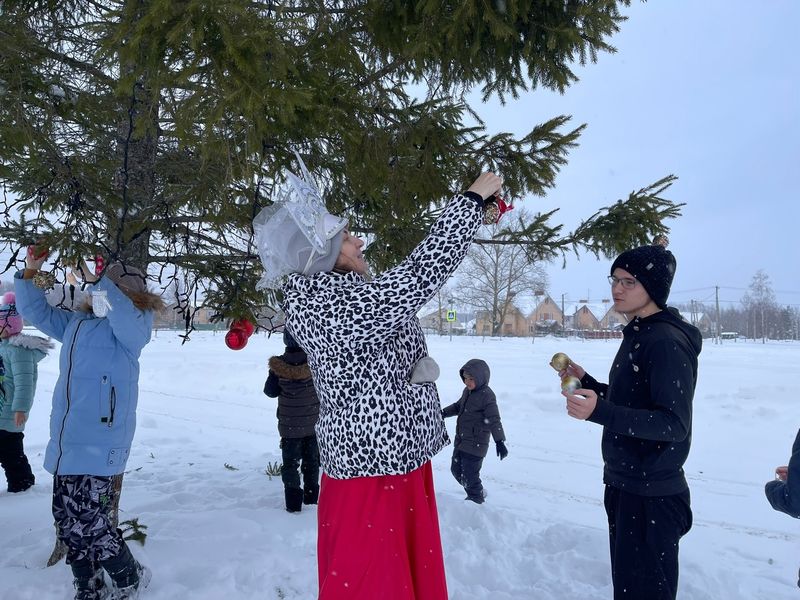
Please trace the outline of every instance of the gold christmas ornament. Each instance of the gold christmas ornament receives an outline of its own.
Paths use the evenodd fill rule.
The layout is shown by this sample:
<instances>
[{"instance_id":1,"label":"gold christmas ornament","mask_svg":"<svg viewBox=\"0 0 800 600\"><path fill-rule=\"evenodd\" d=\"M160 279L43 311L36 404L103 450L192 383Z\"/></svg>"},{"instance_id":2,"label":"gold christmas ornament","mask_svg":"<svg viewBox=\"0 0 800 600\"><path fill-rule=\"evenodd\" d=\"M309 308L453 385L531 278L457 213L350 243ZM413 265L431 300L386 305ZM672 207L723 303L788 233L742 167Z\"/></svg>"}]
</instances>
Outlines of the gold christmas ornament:
<instances>
[{"instance_id":1,"label":"gold christmas ornament","mask_svg":"<svg viewBox=\"0 0 800 600\"><path fill-rule=\"evenodd\" d=\"M571 376L564 376L561 381L561 387L562 391L572 394L578 389L582 387L581 381L577 377Z\"/></svg>"},{"instance_id":2,"label":"gold christmas ornament","mask_svg":"<svg viewBox=\"0 0 800 600\"><path fill-rule=\"evenodd\" d=\"M564 353L559 352L559 353L554 354L549 364L557 371L561 371L566 369L569 365L571 361L569 357Z\"/></svg>"},{"instance_id":3,"label":"gold christmas ornament","mask_svg":"<svg viewBox=\"0 0 800 600\"><path fill-rule=\"evenodd\" d=\"M653 245L659 245L665 248L667 248L669 244L669 237L663 234L660 234L655 237L653 241Z\"/></svg>"},{"instance_id":4,"label":"gold christmas ornament","mask_svg":"<svg viewBox=\"0 0 800 600\"><path fill-rule=\"evenodd\" d=\"M55 286L56 280L54 273L43 271L39 271L34 274L32 279L35 286L41 289L46 290L53 288Z\"/></svg>"}]
</instances>

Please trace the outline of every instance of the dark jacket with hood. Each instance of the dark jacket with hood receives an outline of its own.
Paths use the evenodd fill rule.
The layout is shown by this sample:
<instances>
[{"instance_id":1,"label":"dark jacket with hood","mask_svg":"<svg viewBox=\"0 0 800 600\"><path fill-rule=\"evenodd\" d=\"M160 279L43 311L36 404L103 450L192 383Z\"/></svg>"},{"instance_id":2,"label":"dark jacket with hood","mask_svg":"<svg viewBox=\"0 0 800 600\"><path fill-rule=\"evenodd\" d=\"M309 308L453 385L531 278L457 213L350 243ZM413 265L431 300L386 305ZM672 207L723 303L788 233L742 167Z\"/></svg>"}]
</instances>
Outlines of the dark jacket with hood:
<instances>
[{"instance_id":1,"label":"dark jacket with hood","mask_svg":"<svg viewBox=\"0 0 800 600\"><path fill-rule=\"evenodd\" d=\"M319 401L314 386L305 351L299 348L288 348L283 355L270 357L269 362L269 374L263 390L268 397L278 397L278 405L277 414L279 435L284 438L300 438L314 435L319 413Z\"/></svg>"},{"instance_id":2,"label":"dark jacket with hood","mask_svg":"<svg viewBox=\"0 0 800 600\"><path fill-rule=\"evenodd\" d=\"M765 488L765 492L770 503L774 509L785 513L796 518L800 518L800 431L798 431L792 450L792 455L789 462L788 469L788 476L786 481L780 481L776 480L768 482Z\"/></svg>"},{"instance_id":3,"label":"dark jacket with hood","mask_svg":"<svg viewBox=\"0 0 800 600\"><path fill-rule=\"evenodd\" d=\"M604 462L604 483L630 493L646 496L660 496L678 494L688 489L683 469L691 444L692 402L697 376L698 357L702 346L702 338L698 329L682 319L674 309L665 309L647 317L634 319L623 329L623 340L610 370L609 384L600 384L587 373L582 380L582 386L598 393L598 404L588 420L603 425L602 450Z\"/></svg>"},{"instance_id":4,"label":"dark jacket with hood","mask_svg":"<svg viewBox=\"0 0 800 600\"><path fill-rule=\"evenodd\" d=\"M485 361L478 359L471 359L459 370L462 381L466 372L476 381L476 388L471 391L465 388L460 399L456 402L443 409L443 417L458 416L455 435L454 448L469 454L485 458L488 451L490 433L495 442L506 441L495 396L489 385L490 369Z\"/></svg>"}]
</instances>

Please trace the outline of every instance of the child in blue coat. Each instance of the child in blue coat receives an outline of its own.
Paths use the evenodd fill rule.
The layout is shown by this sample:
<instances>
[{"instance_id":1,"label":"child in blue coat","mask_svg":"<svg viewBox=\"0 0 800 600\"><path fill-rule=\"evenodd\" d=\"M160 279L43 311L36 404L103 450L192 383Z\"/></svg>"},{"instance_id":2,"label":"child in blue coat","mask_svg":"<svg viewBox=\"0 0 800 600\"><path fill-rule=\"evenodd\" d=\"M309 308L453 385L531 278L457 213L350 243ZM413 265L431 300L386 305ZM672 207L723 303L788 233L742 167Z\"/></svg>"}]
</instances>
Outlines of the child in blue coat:
<instances>
[{"instance_id":1,"label":"child in blue coat","mask_svg":"<svg viewBox=\"0 0 800 600\"><path fill-rule=\"evenodd\" d=\"M116 592L115 598L132 598L149 582L149 572L133 558L119 531L112 526L110 511L115 497L112 478L124 471L136 425L140 352L150 340L154 311L164 307L160 297L147 290L145 276L135 268L118 262L109 265L98 280L84 263L83 276L86 283L92 284L92 292L84 306L72 312L49 305L34 279L46 257L35 258L29 251L25 269L15 275L17 307L26 320L43 332L62 342L59 365L60 373L53 394L50 429L51 437L45 453L45 469L54 475L53 510L59 539L68 547L66 561L72 568L77 600L97 600L108 595L102 570L109 574Z\"/></svg>"},{"instance_id":2,"label":"child in blue coat","mask_svg":"<svg viewBox=\"0 0 800 600\"><path fill-rule=\"evenodd\" d=\"M22 334L22 318L16 308L15 293L7 292L0 302L0 463L5 473L9 492L13 493L25 491L35 484L35 478L23 449L24 429L34 398L37 379L37 363L45 357L48 350L53 348L53 344L45 338Z\"/></svg>"}]
</instances>

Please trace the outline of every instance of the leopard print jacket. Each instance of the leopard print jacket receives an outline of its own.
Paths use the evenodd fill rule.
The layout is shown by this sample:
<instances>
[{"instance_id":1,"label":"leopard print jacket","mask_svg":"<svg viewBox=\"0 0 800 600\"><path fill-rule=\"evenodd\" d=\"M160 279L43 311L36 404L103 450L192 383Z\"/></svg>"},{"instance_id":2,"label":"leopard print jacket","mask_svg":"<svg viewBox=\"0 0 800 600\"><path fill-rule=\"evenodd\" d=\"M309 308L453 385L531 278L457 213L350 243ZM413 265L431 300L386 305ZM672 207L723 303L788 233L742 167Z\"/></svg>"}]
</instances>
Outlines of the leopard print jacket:
<instances>
[{"instance_id":1,"label":"leopard print jacket","mask_svg":"<svg viewBox=\"0 0 800 600\"><path fill-rule=\"evenodd\" d=\"M425 339L416 314L436 293L462 261L482 221L483 201L476 193L457 194L448 204L428 235L403 262L369 282L357 273L324 272L307 277L300 274L290 274L283 288L286 325L307 354L320 402L320 413L317 430L321 462L326 475L339 479L408 473L422 466L449 443L435 383L410 384L411 372L418 360L428 354Z\"/></svg>"}]
</instances>

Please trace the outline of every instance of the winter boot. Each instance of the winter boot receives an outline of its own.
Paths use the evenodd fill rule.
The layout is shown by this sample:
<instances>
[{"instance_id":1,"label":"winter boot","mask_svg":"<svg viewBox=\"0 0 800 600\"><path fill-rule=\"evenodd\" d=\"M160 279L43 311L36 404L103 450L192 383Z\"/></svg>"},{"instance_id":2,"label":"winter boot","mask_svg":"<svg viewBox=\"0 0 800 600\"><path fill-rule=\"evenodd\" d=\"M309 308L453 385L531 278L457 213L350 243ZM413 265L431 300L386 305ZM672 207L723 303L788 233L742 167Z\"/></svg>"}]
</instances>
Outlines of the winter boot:
<instances>
[{"instance_id":1,"label":"winter boot","mask_svg":"<svg viewBox=\"0 0 800 600\"><path fill-rule=\"evenodd\" d=\"M319 491L319 485L306 485L304 489L303 498L303 504L310 505L318 503Z\"/></svg>"},{"instance_id":2,"label":"winter boot","mask_svg":"<svg viewBox=\"0 0 800 600\"><path fill-rule=\"evenodd\" d=\"M2 458L3 467L6 473L6 477L8 485L8 492L13 493L23 492L35 484L35 478L27 458L22 451L20 446L19 451L13 452L10 456L5 454Z\"/></svg>"},{"instance_id":3,"label":"winter boot","mask_svg":"<svg viewBox=\"0 0 800 600\"><path fill-rule=\"evenodd\" d=\"M74 562L70 565L73 573L74 579L73 584L76 590L74 600L104 600L109 597L110 591L104 581L102 569L87 558L80 561Z\"/></svg>"},{"instance_id":4,"label":"winter boot","mask_svg":"<svg viewBox=\"0 0 800 600\"><path fill-rule=\"evenodd\" d=\"M35 477L31 474L30 476L20 480L9 483L7 488L8 492L12 493L16 493L23 492L27 490L32 487L35 483Z\"/></svg>"},{"instance_id":5,"label":"winter boot","mask_svg":"<svg viewBox=\"0 0 800 600\"><path fill-rule=\"evenodd\" d=\"M488 495L485 489L482 489L479 495L470 495L468 494L465 500L469 500L477 504L483 504L485 501L485 499Z\"/></svg>"},{"instance_id":6,"label":"winter boot","mask_svg":"<svg viewBox=\"0 0 800 600\"><path fill-rule=\"evenodd\" d=\"M304 494L301 488L285 488L285 496L286 512L301 512Z\"/></svg>"},{"instance_id":7,"label":"winter boot","mask_svg":"<svg viewBox=\"0 0 800 600\"><path fill-rule=\"evenodd\" d=\"M135 560L127 545L123 545L120 554L100 562L112 580L115 588L113 596L114 600L133 600L139 598L139 592L149 584L151 577L150 571Z\"/></svg>"}]
</instances>

